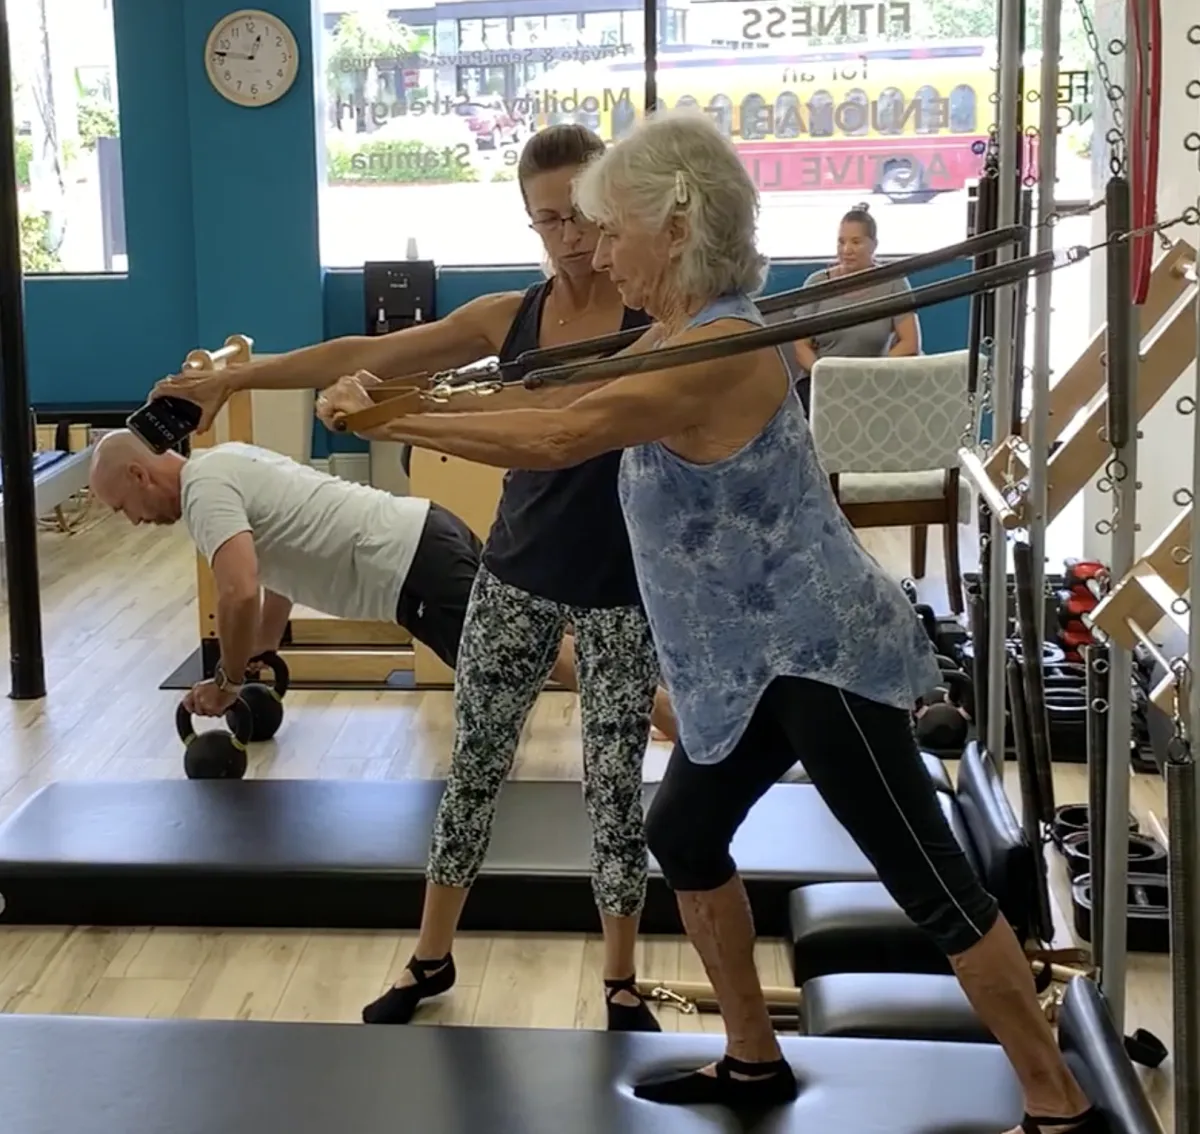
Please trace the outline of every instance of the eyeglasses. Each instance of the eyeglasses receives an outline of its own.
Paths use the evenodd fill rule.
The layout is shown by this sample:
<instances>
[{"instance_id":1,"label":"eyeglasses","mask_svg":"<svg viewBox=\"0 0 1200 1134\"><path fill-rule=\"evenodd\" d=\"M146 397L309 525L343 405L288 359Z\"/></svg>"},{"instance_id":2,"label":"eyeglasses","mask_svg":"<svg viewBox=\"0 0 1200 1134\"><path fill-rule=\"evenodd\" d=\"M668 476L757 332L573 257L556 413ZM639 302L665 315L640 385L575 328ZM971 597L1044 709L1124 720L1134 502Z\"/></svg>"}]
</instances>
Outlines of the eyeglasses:
<instances>
[{"instance_id":1,"label":"eyeglasses","mask_svg":"<svg viewBox=\"0 0 1200 1134\"><path fill-rule=\"evenodd\" d=\"M529 225L531 229L541 234L547 235L561 231L569 221L578 229L582 229L590 223L574 208L570 213L564 216L558 216L536 220Z\"/></svg>"}]
</instances>

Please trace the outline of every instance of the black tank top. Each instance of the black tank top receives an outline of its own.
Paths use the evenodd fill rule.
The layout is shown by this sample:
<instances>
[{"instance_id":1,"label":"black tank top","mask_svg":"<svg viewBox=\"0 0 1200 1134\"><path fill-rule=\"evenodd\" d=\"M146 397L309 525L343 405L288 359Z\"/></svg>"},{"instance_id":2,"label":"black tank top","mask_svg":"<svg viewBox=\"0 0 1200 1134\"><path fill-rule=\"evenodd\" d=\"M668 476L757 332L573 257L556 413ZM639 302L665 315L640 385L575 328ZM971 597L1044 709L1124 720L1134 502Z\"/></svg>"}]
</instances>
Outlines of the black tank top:
<instances>
[{"instance_id":1,"label":"black tank top","mask_svg":"<svg viewBox=\"0 0 1200 1134\"><path fill-rule=\"evenodd\" d=\"M498 511L483 554L483 564L498 580L542 598L573 606L599 608L641 605L628 536L618 497L617 482L621 451L606 453L571 468L550 471L510 470L506 473ZM538 347L542 311L553 281L533 285L526 293L498 356L505 362ZM652 320L642 312L626 309L621 329L649 326Z\"/></svg>"}]
</instances>

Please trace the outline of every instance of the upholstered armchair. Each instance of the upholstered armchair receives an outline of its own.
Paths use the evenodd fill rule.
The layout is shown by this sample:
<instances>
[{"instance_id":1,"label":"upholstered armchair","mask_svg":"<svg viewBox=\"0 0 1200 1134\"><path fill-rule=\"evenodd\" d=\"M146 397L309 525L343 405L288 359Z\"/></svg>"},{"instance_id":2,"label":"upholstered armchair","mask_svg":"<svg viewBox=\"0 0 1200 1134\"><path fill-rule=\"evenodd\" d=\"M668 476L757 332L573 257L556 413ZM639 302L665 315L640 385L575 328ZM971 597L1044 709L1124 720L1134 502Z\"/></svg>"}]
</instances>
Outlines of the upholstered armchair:
<instances>
[{"instance_id":1,"label":"upholstered armchair","mask_svg":"<svg viewBox=\"0 0 1200 1134\"><path fill-rule=\"evenodd\" d=\"M899 358L825 358L817 360L812 373L810 423L816 449L846 516L854 527L906 526L912 528L911 575L917 579L925 577L928 526L942 526L949 605L956 615L963 611L958 524L971 516L971 491L959 473L958 451L972 427L968 397L968 350L951 353Z\"/></svg>"}]
</instances>

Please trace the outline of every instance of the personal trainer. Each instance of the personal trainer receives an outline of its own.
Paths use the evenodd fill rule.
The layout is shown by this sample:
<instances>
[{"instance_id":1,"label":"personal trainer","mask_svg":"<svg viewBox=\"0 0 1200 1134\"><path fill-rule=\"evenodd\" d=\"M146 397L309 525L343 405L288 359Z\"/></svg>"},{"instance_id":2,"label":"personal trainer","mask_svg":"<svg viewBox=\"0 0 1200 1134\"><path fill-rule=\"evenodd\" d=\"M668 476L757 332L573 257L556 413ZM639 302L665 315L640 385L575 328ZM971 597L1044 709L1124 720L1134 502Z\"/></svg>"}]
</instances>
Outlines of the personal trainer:
<instances>
[{"instance_id":1,"label":"personal trainer","mask_svg":"<svg viewBox=\"0 0 1200 1134\"><path fill-rule=\"evenodd\" d=\"M466 612L456 669L454 752L434 826L420 935L413 956L397 984L363 1010L366 1023L407 1024L422 1000L448 991L457 980L452 947L462 909L487 853L498 795L511 768L527 716L553 665L566 626L573 628L583 745L583 792L592 830L592 882L605 940L604 980L609 1029L658 1031L659 1024L635 986L635 948L648 874L642 795L642 768L658 687L659 666L638 586L617 488L620 453L605 453L552 470L509 465L497 514L485 545ZM559 124L534 133L522 150L516 176L531 228L542 242L548 278L524 291L482 296L437 321L385 335L348 337L209 374L179 375L158 384L152 395L181 395L201 405L203 431L235 389L324 389L343 376L366 370L381 380L467 365L489 356L511 361L527 350L575 342L650 324L649 316L624 304L615 285L591 264L599 232L572 204L571 183L582 168L606 149L598 135L577 124ZM556 405L580 395L580 389L546 389L535 395L535 404ZM511 393L499 392L479 401L489 409L511 403Z\"/></svg>"},{"instance_id":2,"label":"personal trainer","mask_svg":"<svg viewBox=\"0 0 1200 1134\"><path fill-rule=\"evenodd\" d=\"M1024 952L949 829L912 734L910 709L938 674L932 649L901 588L864 549L840 509L820 464L781 349L615 378L561 408L406 416L391 423L391 438L485 463L550 469L623 450L619 485L638 577L681 734L647 820L648 843L677 896L684 925L708 972L724 1018L728 1053L714 1065L635 1086L637 1096L662 1103L758 1106L788 1102L798 1091L766 1009L754 959L754 927L745 891L729 852L733 837L754 803L798 760L900 906L942 946L974 1008L1010 1058L1024 1093L1026 1134L1098 1134L1108 1128L1069 1071L1040 1006ZM646 120L584 170L575 188L575 207L601 225L594 263L616 281L625 302L660 319L664 346L711 341L764 323L750 297L764 282L767 263L755 245L759 194L732 146L705 114L669 111ZM368 399L352 378L323 393L326 414L359 411Z\"/></svg>"}]
</instances>

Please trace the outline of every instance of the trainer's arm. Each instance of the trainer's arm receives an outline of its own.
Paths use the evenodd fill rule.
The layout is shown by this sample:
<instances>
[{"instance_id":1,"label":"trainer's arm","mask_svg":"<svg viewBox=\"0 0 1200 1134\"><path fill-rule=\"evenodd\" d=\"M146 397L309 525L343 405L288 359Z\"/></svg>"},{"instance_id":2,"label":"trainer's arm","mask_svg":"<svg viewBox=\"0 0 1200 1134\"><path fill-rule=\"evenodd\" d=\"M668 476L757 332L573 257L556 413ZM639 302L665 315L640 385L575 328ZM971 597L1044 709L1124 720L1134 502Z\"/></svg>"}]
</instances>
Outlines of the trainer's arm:
<instances>
[{"instance_id":1,"label":"trainer's arm","mask_svg":"<svg viewBox=\"0 0 1200 1134\"><path fill-rule=\"evenodd\" d=\"M263 592L258 634L255 651L277 650L287 628L293 606L291 599L264 588Z\"/></svg>"},{"instance_id":2,"label":"trainer's arm","mask_svg":"<svg viewBox=\"0 0 1200 1134\"><path fill-rule=\"evenodd\" d=\"M541 470L569 467L601 454L659 440L711 422L714 400L729 393L732 379L728 359L614 378L601 388L560 409L521 409L501 412L449 415L413 415L394 422L392 438L480 463L502 467ZM722 320L675 340L679 343L701 341L729 331L728 321Z\"/></svg>"},{"instance_id":3,"label":"trainer's arm","mask_svg":"<svg viewBox=\"0 0 1200 1134\"><path fill-rule=\"evenodd\" d=\"M510 384L493 393L482 395L458 395L444 403L424 405L421 412L428 414L449 415L478 412L492 413L515 409L548 409L565 408L583 397L608 385L612 378L568 383L549 383L530 390L519 383ZM642 353L655 348L662 339L662 327L656 324L648 328L642 336L618 353L622 355ZM375 441L401 441L408 418L358 434L365 439Z\"/></svg>"},{"instance_id":4,"label":"trainer's arm","mask_svg":"<svg viewBox=\"0 0 1200 1134\"><path fill-rule=\"evenodd\" d=\"M216 621L220 646L220 664L228 679L235 683L241 683L256 646L260 616L260 598L256 554L252 534L245 530L222 544L211 560L217 593Z\"/></svg>"},{"instance_id":5,"label":"trainer's arm","mask_svg":"<svg viewBox=\"0 0 1200 1134\"><path fill-rule=\"evenodd\" d=\"M519 305L521 293L505 293L479 297L438 320L380 336L347 336L208 374L184 373L157 383L153 396L185 392L199 380L223 383L227 393L245 390L321 389L345 375L364 369L384 380L467 365L497 352Z\"/></svg>"}]
</instances>

